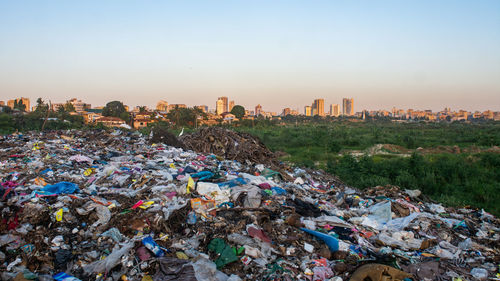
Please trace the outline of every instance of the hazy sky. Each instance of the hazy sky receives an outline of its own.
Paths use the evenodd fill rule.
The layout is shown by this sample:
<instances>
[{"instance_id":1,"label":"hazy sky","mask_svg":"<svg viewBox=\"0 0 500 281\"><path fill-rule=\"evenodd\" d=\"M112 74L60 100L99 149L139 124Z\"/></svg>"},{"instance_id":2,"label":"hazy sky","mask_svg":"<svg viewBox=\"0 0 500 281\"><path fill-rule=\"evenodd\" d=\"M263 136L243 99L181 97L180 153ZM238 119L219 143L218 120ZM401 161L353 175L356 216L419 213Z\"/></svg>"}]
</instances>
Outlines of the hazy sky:
<instances>
[{"instance_id":1,"label":"hazy sky","mask_svg":"<svg viewBox=\"0 0 500 281\"><path fill-rule=\"evenodd\" d=\"M264 110L279 111L284 107L303 109L318 97L325 99L325 105L341 102L342 97L354 97L356 110L398 107L439 110L446 106L471 110L500 109L500 1L460 0L328 1L254 1L166 1L88 0L80 1L0 0L0 101L22 96L35 100L38 96L60 103L74 96L97 106L116 99L130 105L155 105L160 98L172 103L204 104L213 109L217 96L227 96L238 104L253 108L259 102Z\"/></svg>"}]
</instances>

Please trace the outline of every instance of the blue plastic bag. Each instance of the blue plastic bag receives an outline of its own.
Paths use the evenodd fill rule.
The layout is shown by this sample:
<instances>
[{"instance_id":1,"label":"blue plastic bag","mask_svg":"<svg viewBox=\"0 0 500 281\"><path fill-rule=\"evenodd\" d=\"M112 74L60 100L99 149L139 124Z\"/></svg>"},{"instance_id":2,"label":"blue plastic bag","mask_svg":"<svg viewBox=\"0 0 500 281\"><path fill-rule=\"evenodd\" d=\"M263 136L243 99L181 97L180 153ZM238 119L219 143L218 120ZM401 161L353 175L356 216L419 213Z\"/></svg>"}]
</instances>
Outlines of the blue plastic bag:
<instances>
[{"instance_id":1,"label":"blue plastic bag","mask_svg":"<svg viewBox=\"0 0 500 281\"><path fill-rule=\"evenodd\" d=\"M192 179L193 178L198 178L199 181L201 181L212 178L215 175L211 172L209 171L202 171L197 173L191 174Z\"/></svg>"},{"instance_id":2,"label":"blue plastic bag","mask_svg":"<svg viewBox=\"0 0 500 281\"><path fill-rule=\"evenodd\" d=\"M53 278L57 281L81 281L81 280L77 278L67 274L65 272L61 272L59 273L54 275Z\"/></svg>"},{"instance_id":3,"label":"blue plastic bag","mask_svg":"<svg viewBox=\"0 0 500 281\"><path fill-rule=\"evenodd\" d=\"M155 242L151 236L149 236L142 239L142 242L146 248L150 250L156 257L161 257L165 255L164 251L161 249L159 245Z\"/></svg>"},{"instance_id":4,"label":"blue plastic bag","mask_svg":"<svg viewBox=\"0 0 500 281\"><path fill-rule=\"evenodd\" d=\"M335 238L329 235L315 231L304 228L299 228L302 230L312 235L326 243L332 253L333 252L338 251L339 247L339 241Z\"/></svg>"},{"instance_id":5,"label":"blue plastic bag","mask_svg":"<svg viewBox=\"0 0 500 281\"><path fill-rule=\"evenodd\" d=\"M34 191L35 194L40 195L49 196L53 195L78 193L80 191L78 185L74 183L66 182L61 182L51 185L47 185L37 191Z\"/></svg>"}]
</instances>

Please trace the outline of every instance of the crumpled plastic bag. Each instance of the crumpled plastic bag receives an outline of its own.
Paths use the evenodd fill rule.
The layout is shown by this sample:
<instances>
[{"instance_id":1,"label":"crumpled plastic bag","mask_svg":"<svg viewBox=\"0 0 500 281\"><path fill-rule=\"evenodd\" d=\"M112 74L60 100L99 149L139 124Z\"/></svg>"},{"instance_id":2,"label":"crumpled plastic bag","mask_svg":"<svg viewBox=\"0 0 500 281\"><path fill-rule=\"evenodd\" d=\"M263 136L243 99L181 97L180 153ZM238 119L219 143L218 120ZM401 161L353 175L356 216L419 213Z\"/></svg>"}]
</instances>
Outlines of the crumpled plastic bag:
<instances>
[{"instance_id":1,"label":"crumpled plastic bag","mask_svg":"<svg viewBox=\"0 0 500 281\"><path fill-rule=\"evenodd\" d=\"M34 195L49 196L63 194L71 194L80 192L80 190L77 184L63 181L52 185L47 185L40 189L41 190L33 191Z\"/></svg>"},{"instance_id":2,"label":"crumpled plastic bag","mask_svg":"<svg viewBox=\"0 0 500 281\"><path fill-rule=\"evenodd\" d=\"M110 229L99 235L103 237L108 237L114 240L115 242L120 243L125 238L122 234L117 228L114 227Z\"/></svg>"},{"instance_id":3,"label":"crumpled plastic bag","mask_svg":"<svg viewBox=\"0 0 500 281\"><path fill-rule=\"evenodd\" d=\"M215 263L209 260L204 258L199 258L196 262L192 264L195 271L195 275L197 280L212 281L242 281L237 275L232 275L228 277L227 275L222 272L217 270Z\"/></svg>"},{"instance_id":4,"label":"crumpled plastic bag","mask_svg":"<svg viewBox=\"0 0 500 281\"><path fill-rule=\"evenodd\" d=\"M197 187L196 185L196 190L200 195L204 195L215 200L216 204L219 205L223 203L228 202L229 200L230 193L231 191L227 189L224 190L219 187L219 185L211 183L205 182L198 182Z\"/></svg>"},{"instance_id":5,"label":"crumpled plastic bag","mask_svg":"<svg viewBox=\"0 0 500 281\"><path fill-rule=\"evenodd\" d=\"M94 160L86 156L79 154L77 155L72 156L68 159L71 161L82 162L89 162L87 163L92 164Z\"/></svg>"},{"instance_id":6,"label":"crumpled plastic bag","mask_svg":"<svg viewBox=\"0 0 500 281\"><path fill-rule=\"evenodd\" d=\"M262 196L260 188L257 187L252 185L244 185L240 186L237 186L232 188L230 192L231 192L231 198L234 202L239 197L241 193L247 193L246 197L245 197L243 202L243 206L247 208L256 208L260 206L261 202Z\"/></svg>"},{"instance_id":7,"label":"crumpled plastic bag","mask_svg":"<svg viewBox=\"0 0 500 281\"><path fill-rule=\"evenodd\" d=\"M155 273L153 277L153 281L170 280L175 280L196 281L195 272L193 266L190 262L186 260L169 257L162 257L157 259L159 266L160 270Z\"/></svg>"},{"instance_id":8,"label":"crumpled plastic bag","mask_svg":"<svg viewBox=\"0 0 500 281\"><path fill-rule=\"evenodd\" d=\"M87 274L95 273L108 272L113 268L120 263L121 257L128 254L130 250L134 247L134 241L131 241L121 246L117 246L113 249L112 253L103 260L96 261L87 265L83 267L84 272Z\"/></svg>"}]
</instances>

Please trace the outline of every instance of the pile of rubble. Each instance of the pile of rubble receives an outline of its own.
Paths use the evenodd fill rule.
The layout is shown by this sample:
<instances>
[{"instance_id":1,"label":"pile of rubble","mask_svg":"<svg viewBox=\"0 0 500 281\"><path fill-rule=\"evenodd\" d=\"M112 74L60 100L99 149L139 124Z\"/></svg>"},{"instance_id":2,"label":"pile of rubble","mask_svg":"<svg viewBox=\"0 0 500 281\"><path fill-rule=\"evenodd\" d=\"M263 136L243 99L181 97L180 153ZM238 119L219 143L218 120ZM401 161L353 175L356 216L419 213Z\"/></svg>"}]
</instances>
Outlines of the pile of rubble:
<instances>
[{"instance_id":1,"label":"pile of rubble","mask_svg":"<svg viewBox=\"0 0 500 281\"><path fill-rule=\"evenodd\" d=\"M235 132L221 127L203 127L193 133L179 137L186 149L205 154L214 154L227 160L235 160L241 163L257 163L275 166L279 163L274 155L258 138L246 133Z\"/></svg>"},{"instance_id":2,"label":"pile of rubble","mask_svg":"<svg viewBox=\"0 0 500 281\"><path fill-rule=\"evenodd\" d=\"M3 136L0 140L0 199L1 213L0 234L0 277L5 280L328 280L464 280L498 278L500 220L482 210L463 208L447 208L424 199L418 190L400 190L395 187L378 187L361 191L342 185L334 177L313 170L289 169L286 179L270 167L270 151L253 138L244 138L225 135L225 141L214 143L208 131L200 131L199 135L207 137L205 143L182 140L188 148L205 153L152 143L138 132L70 131ZM225 159L216 156L214 151L221 151ZM245 153L247 159L240 158L238 150ZM246 150L253 145L256 151Z\"/></svg>"}]
</instances>

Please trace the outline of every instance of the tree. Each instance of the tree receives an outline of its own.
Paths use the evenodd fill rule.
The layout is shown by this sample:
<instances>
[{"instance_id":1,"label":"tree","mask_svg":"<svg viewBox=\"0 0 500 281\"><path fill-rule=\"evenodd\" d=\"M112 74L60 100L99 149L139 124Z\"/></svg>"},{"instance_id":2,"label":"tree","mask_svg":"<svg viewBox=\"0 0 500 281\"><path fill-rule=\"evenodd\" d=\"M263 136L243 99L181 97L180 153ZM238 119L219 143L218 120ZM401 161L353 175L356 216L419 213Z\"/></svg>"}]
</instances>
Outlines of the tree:
<instances>
[{"instance_id":1,"label":"tree","mask_svg":"<svg viewBox=\"0 0 500 281\"><path fill-rule=\"evenodd\" d=\"M40 113L46 113L48 109L48 105L46 104L45 103L42 98L38 98L37 101L37 105L35 111L35 112Z\"/></svg>"},{"instance_id":2,"label":"tree","mask_svg":"<svg viewBox=\"0 0 500 281\"><path fill-rule=\"evenodd\" d=\"M239 105L235 105L232 109L230 113L236 116L236 118L241 119L245 114L245 108L243 106Z\"/></svg>"},{"instance_id":3,"label":"tree","mask_svg":"<svg viewBox=\"0 0 500 281\"><path fill-rule=\"evenodd\" d=\"M198 111L192 108L180 108L176 107L175 109L168 111L170 112L166 115L168 119L175 122L176 126L193 126L195 121Z\"/></svg>"},{"instance_id":4,"label":"tree","mask_svg":"<svg viewBox=\"0 0 500 281\"><path fill-rule=\"evenodd\" d=\"M72 103L68 102L67 101L64 105L64 110L67 112L74 112L76 111L74 105Z\"/></svg>"},{"instance_id":5,"label":"tree","mask_svg":"<svg viewBox=\"0 0 500 281\"><path fill-rule=\"evenodd\" d=\"M23 112L26 111L26 105L24 104L22 99L20 99L17 105L17 109Z\"/></svg>"},{"instance_id":6,"label":"tree","mask_svg":"<svg viewBox=\"0 0 500 281\"><path fill-rule=\"evenodd\" d=\"M146 106L139 106L139 113L143 113L146 112Z\"/></svg>"},{"instance_id":7,"label":"tree","mask_svg":"<svg viewBox=\"0 0 500 281\"><path fill-rule=\"evenodd\" d=\"M121 118L123 120L127 122L129 121L130 117L124 106L122 102L118 101L111 101L113 102L108 102L104 108L103 107L102 115L105 116L109 116Z\"/></svg>"}]
</instances>

